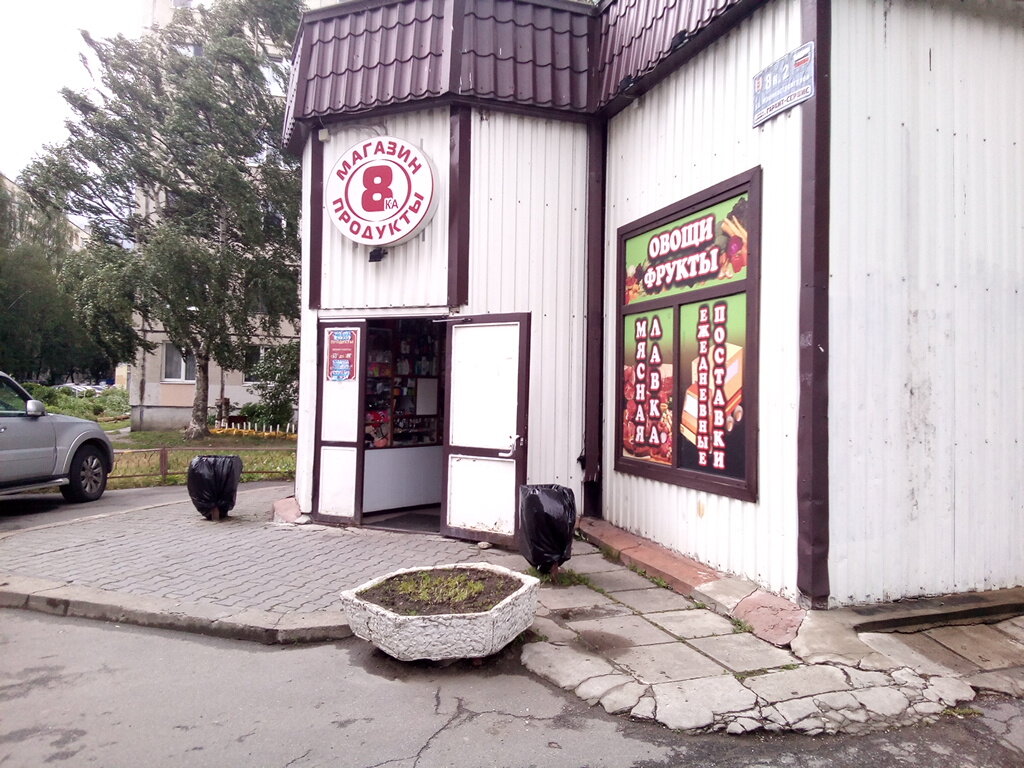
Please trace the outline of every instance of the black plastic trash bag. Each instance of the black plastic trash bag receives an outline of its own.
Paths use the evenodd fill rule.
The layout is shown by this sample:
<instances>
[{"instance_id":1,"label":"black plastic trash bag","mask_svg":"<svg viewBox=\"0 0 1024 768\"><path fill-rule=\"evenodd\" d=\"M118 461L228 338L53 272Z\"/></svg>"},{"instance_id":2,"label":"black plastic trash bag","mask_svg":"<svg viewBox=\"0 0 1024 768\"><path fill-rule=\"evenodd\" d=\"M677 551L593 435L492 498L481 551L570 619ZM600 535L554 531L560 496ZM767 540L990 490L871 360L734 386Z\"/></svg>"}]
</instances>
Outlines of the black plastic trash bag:
<instances>
[{"instance_id":1,"label":"black plastic trash bag","mask_svg":"<svg viewBox=\"0 0 1024 768\"><path fill-rule=\"evenodd\" d=\"M190 497L197 510L207 519L211 519L215 511L220 511L217 516L226 515L235 506L237 489L244 464L239 456L213 456L195 456L190 463L187 478L187 486Z\"/></svg>"},{"instance_id":2,"label":"black plastic trash bag","mask_svg":"<svg viewBox=\"0 0 1024 768\"><path fill-rule=\"evenodd\" d=\"M519 529L518 544L521 554L541 573L545 574L570 559L576 520L576 505L573 490L559 485L522 485L519 490Z\"/></svg>"}]
</instances>

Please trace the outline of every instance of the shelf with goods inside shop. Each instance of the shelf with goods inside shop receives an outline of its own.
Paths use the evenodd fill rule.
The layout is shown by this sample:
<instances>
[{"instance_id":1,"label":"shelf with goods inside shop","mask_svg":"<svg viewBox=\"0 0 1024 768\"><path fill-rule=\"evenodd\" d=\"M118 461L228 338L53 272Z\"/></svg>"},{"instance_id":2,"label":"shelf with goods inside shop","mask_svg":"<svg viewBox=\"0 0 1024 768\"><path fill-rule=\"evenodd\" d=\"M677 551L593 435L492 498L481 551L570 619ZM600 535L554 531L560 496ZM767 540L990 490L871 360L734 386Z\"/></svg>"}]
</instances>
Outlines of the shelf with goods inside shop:
<instances>
[{"instance_id":1,"label":"shelf with goods inside shop","mask_svg":"<svg viewBox=\"0 0 1024 768\"><path fill-rule=\"evenodd\" d=\"M429 321L404 320L385 326L370 326L367 362L365 424L364 445L369 448L401 447L438 444L440 431L439 396L439 334Z\"/></svg>"}]
</instances>

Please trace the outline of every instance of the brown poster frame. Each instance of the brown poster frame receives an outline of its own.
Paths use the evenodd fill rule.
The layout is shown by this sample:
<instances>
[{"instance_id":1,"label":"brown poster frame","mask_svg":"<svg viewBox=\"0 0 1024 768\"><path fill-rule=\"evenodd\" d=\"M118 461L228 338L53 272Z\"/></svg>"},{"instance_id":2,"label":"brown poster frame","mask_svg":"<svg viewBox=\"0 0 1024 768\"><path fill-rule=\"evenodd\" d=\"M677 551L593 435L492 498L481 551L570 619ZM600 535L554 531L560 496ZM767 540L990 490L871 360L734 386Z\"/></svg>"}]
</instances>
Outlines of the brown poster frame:
<instances>
[{"instance_id":1,"label":"brown poster frame","mask_svg":"<svg viewBox=\"0 0 1024 768\"><path fill-rule=\"evenodd\" d=\"M761 245L762 169L755 167L623 226L617 230L616 293L616 381L615 471L751 502L758 499L758 384ZM728 477L680 466L680 451L673 450L671 465L657 464L627 455L624 450L622 414L626 412L624 372L625 360L624 319L630 315L672 308L674 321L672 359L680 366L681 335L678 330L681 307L736 295L741 293L746 297L746 340L743 379L743 405L745 425L745 445L742 477ZM626 244L628 240L742 194L747 194L748 203L746 276L742 278L669 296L663 296L626 302ZM683 404L682 377L676 374L673 378L673 445L680 440L679 427Z\"/></svg>"}]
</instances>

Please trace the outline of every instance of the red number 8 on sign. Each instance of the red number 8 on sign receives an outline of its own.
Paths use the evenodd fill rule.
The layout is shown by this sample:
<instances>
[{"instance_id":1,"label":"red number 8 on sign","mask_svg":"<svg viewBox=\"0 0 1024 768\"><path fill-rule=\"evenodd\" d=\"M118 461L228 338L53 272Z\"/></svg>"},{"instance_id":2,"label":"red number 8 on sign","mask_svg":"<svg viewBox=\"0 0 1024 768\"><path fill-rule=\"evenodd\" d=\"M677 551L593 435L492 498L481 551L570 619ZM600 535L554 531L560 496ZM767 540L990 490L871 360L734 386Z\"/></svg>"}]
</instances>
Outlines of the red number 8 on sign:
<instances>
[{"instance_id":1,"label":"red number 8 on sign","mask_svg":"<svg viewBox=\"0 0 1024 768\"><path fill-rule=\"evenodd\" d=\"M366 168L363 173L362 178L364 189L361 200L363 210L367 212L383 212L386 207L386 200L393 199L393 193L390 185L393 180L393 171L391 167L386 165L375 165Z\"/></svg>"}]
</instances>

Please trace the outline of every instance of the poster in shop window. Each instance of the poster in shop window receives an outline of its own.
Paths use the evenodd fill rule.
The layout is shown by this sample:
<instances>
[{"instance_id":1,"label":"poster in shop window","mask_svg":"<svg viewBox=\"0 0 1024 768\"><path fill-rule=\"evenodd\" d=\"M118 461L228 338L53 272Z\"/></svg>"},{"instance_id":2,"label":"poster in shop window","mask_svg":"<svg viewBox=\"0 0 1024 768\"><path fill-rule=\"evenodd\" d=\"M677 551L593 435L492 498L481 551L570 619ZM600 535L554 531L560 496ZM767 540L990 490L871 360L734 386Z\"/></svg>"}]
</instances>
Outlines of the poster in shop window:
<instances>
[{"instance_id":1,"label":"poster in shop window","mask_svg":"<svg viewBox=\"0 0 1024 768\"><path fill-rule=\"evenodd\" d=\"M328 332L327 339L327 380L333 382L347 381L356 378L355 365L357 331L352 329L333 329Z\"/></svg>"},{"instance_id":2,"label":"poster in shop window","mask_svg":"<svg viewBox=\"0 0 1024 768\"><path fill-rule=\"evenodd\" d=\"M623 451L625 456L656 465L672 466L674 462L674 412L673 408L674 354L674 308L626 315L624 319L624 391L625 405L622 430Z\"/></svg>"},{"instance_id":3,"label":"poster in shop window","mask_svg":"<svg viewBox=\"0 0 1024 768\"><path fill-rule=\"evenodd\" d=\"M679 373L682 402L677 432L678 436L679 466L714 476L743 479L746 471L746 441L750 419L745 419L744 397L747 314L746 293L741 293L680 306L679 316L680 360Z\"/></svg>"}]
</instances>

